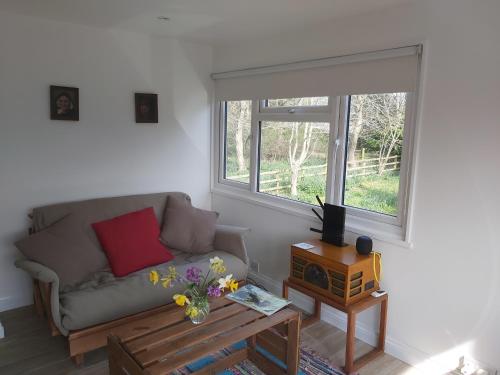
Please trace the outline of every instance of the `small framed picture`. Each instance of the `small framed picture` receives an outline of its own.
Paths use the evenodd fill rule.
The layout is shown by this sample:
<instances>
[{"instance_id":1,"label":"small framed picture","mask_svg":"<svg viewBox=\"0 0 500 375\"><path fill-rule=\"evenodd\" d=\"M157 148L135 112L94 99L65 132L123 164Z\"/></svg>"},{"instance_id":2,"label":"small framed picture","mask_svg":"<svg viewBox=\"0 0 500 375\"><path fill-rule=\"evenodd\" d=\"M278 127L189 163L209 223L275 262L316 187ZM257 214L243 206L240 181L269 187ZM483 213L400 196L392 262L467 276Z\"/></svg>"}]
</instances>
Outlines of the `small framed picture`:
<instances>
[{"instance_id":1,"label":"small framed picture","mask_svg":"<svg viewBox=\"0 0 500 375\"><path fill-rule=\"evenodd\" d=\"M50 116L51 120L75 121L79 121L79 89L74 87L50 86Z\"/></svg>"},{"instance_id":2,"label":"small framed picture","mask_svg":"<svg viewBox=\"0 0 500 375\"><path fill-rule=\"evenodd\" d=\"M135 93L135 119L136 123L158 123L158 94L139 93Z\"/></svg>"}]
</instances>

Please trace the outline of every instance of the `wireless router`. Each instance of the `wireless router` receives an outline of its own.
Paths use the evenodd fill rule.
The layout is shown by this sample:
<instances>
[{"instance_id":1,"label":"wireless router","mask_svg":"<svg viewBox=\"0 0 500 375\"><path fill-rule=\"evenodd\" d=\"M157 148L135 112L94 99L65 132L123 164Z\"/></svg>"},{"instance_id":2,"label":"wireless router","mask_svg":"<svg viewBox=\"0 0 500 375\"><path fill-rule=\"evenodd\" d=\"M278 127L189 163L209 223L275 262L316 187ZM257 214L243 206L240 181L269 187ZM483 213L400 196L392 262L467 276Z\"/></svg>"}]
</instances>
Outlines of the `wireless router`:
<instances>
[{"instance_id":1,"label":"wireless router","mask_svg":"<svg viewBox=\"0 0 500 375\"><path fill-rule=\"evenodd\" d=\"M312 210L317 217L322 221L323 225L322 230L310 228L311 231L323 234L322 235L322 241L341 247L348 246L344 243L345 221L346 210L345 207L330 204L322 202L318 195L315 196L323 211L323 217L313 208Z\"/></svg>"}]
</instances>

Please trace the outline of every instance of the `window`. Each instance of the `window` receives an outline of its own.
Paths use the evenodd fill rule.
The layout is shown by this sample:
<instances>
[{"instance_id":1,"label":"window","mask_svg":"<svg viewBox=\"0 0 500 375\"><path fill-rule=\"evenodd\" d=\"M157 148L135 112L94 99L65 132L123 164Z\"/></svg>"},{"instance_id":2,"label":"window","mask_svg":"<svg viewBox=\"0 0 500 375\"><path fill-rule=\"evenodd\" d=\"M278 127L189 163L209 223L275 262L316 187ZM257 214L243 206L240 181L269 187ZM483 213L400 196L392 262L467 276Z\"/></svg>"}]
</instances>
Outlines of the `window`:
<instances>
[{"instance_id":1,"label":"window","mask_svg":"<svg viewBox=\"0 0 500 375\"><path fill-rule=\"evenodd\" d=\"M404 176L405 160L405 133L408 120L408 94L404 92L335 97L318 97L229 101L221 102L221 109L223 151L220 164L223 169L219 182L227 182L235 186L239 185L252 192L271 199L279 198L300 204L317 205L316 194L324 201L346 206L348 214L372 219L401 227L406 188ZM284 107L284 111L268 111L269 108L280 109ZM253 106L257 106L258 111L252 112ZM258 134L252 138L252 130Z\"/></svg>"},{"instance_id":2,"label":"window","mask_svg":"<svg viewBox=\"0 0 500 375\"><path fill-rule=\"evenodd\" d=\"M224 178L231 181L239 182L248 184L250 180L250 155L251 117L252 101L244 100L246 101L229 101L225 102L223 110L225 140L224 141Z\"/></svg>"},{"instance_id":3,"label":"window","mask_svg":"<svg viewBox=\"0 0 500 375\"><path fill-rule=\"evenodd\" d=\"M386 94L362 95L354 95L350 97L348 115L348 139L345 150L345 176L343 190L343 205L376 212L397 217L398 211L401 159L402 155L404 129L406 114L406 93L388 93Z\"/></svg>"},{"instance_id":4,"label":"window","mask_svg":"<svg viewBox=\"0 0 500 375\"><path fill-rule=\"evenodd\" d=\"M262 121L260 127L259 191L260 192L316 205L315 195L319 195L324 201L326 191L329 127L330 123L306 122L288 122Z\"/></svg>"}]
</instances>

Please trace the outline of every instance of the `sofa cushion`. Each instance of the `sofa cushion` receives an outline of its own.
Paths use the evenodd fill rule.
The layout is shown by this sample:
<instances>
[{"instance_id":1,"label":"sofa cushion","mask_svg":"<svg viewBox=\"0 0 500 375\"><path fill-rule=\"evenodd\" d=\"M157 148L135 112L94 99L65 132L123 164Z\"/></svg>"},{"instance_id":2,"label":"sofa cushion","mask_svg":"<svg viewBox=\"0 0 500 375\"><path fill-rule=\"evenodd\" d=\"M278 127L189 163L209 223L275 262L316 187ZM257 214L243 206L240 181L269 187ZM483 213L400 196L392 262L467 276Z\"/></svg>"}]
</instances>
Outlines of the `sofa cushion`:
<instances>
[{"instance_id":1,"label":"sofa cushion","mask_svg":"<svg viewBox=\"0 0 500 375\"><path fill-rule=\"evenodd\" d=\"M113 274L119 277L125 276L131 273L147 267L167 262L173 259L173 255L170 252L159 240L160 229L152 207L122 215L111 219L93 223L92 226L97 235L102 247L107 255Z\"/></svg>"},{"instance_id":2,"label":"sofa cushion","mask_svg":"<svg viewBox=\"0 0 500 375\"><path fill-rule=\"evenodd\" d=\"M105 220L133 211L143 209L149 207L153 207L157 220L161 225L167 197L172 196L176 197L187 205L191 205L190 197L186 194L181 192L165 192L159 193L103 198L77 201L55 204L34 208L33 212L32 227L35 232L39 232L66 217L71 217L71 226L68 222L65 232L72 234L68 236L74 244L86 244L93 247L92 255L97 253L100 261L99 266L108 266L107 259L101 248L100 244L94 231L90 225L95 222ZM94 267L86 267L84 262L81 272L89 275L97 271ZM65 289L65 285L61 283L61 290Z\"/></svg>"},{"instance_id":3,"label":"sofa cushion","mask_svg":"<svg viewBox=\"0 0 500 375\"><path fill-rule=\"evenodd\" d=\"M218 216L216 212L199 209L186 204L181 200L175 197L168 197L161 234L161 240L170 247L178 249L187 252L201 254L210 252L214 250L214 244L216 228L216 223Z\"/></svg>"},{"instance_id":4,"label":"sofa cushion","mask_svg":"<svg viewBox=\"0 0 500 375\"><path fill-rule=\"evenodd\" d=\"M84 230L74 216L70 214L42 231L38 232L15 243L16 247L29 259L42 264L54 271L59 277L61 289L83 281L91 274L108 266L105 254L83 235Z\"/></svg>"},{"instance_id":5,"label":"sofa cushion","mask_svg":"<svg viewBox=\"0 0 500 375\"><path fill-rule=\"evenodd\" d=\"M228 274L232 273L237 280L245 280L248 272L247 267L242 260L231 254L220 251L216 251L201 255L191 255L173 249L175 259L171 262L139 271L122 278L114 277L112 273L103 271L95 273L92 279L75 287L60 295L62 324L67 330L75 330L106 322L170 303L174 294L182 292L184 288L182 284L166 289L158 285L152 285L149 280L149 273L152 268L166 273L169 266L174 265L182 275L189 266L196 266L206 272L210 266L209 258L217 256L223 259L226 265Z\"/></svg>"}]
</instances>

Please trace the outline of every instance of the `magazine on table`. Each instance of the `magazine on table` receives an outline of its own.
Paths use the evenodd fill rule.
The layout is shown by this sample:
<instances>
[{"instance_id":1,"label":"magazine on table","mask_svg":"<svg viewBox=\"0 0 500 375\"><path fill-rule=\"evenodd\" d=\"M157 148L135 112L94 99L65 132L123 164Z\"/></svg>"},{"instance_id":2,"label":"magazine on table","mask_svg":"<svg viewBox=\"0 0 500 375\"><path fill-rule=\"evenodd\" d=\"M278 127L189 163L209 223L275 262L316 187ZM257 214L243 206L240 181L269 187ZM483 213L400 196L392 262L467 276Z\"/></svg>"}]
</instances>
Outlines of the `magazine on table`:
<instances>
[{"instance_id":1,"label":"magazine on table","mask_svg":"<svg viewBox=\"0 0 500 375\"><path fill-rule=\"evenodd\" d=\"M226 298L251 308L268 316L273 314L292 302L279 297L251 284L247 284L234 292L226 295Z\"/></svg>"}]
</instances>

